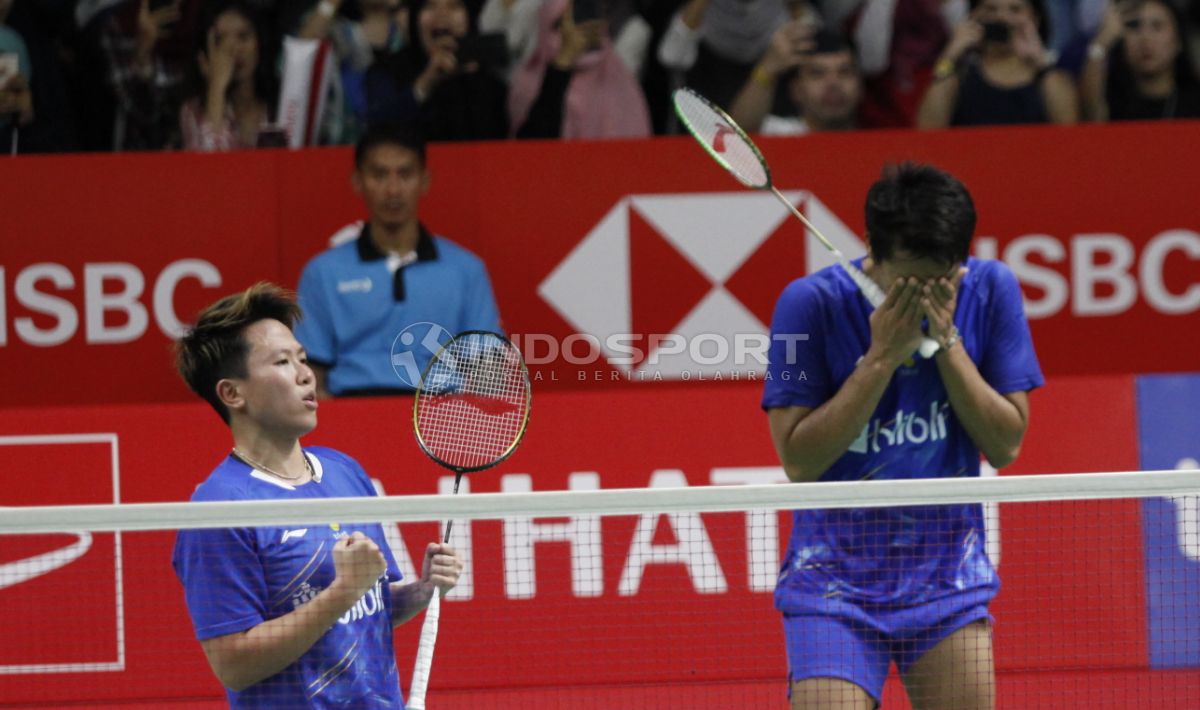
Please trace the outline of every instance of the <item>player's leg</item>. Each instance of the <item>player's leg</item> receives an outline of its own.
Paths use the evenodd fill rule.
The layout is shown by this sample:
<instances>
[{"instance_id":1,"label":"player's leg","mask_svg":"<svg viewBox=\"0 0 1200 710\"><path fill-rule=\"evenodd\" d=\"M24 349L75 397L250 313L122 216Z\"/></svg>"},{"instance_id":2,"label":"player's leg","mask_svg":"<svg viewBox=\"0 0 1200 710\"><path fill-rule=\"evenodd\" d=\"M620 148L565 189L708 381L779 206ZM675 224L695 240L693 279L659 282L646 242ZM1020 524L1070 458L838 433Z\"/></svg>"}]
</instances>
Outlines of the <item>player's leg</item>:
<instances>
[{"instance_id":1,"label":"player's leg","mask_svg":"<svg viewBox=\"0 0 1200 710\"><path fill-rule=\"evenodd\" d=\"M837 678L822 677L793 682L791 686L791 710L874 710L877 706L876 700L862 688L848 681Z\"/></svg>"},{"instance_id":2,"label":"player's leg","mask_svg":"<svg viewBox=\"0 0 1200 710\"><path fill-rule=\"evenodd\" d=\"M939 641L902 672L905 685L914 710L993 710L995 706L995 679L991 627L987 618L976 618Z\"/></svg>"},{"instance_id":3,"label":"player's leg","mask_svg":"<svg viewBox=\"0 0 1200 710\"><path fill-rule=\"evenodd\" d=\"M863 623L826 615L784 615L784 623L789 669L789 693L792 710L875 710L881 697L890 659L885 644L877 631Z\"/></svg>"}]
</instances>

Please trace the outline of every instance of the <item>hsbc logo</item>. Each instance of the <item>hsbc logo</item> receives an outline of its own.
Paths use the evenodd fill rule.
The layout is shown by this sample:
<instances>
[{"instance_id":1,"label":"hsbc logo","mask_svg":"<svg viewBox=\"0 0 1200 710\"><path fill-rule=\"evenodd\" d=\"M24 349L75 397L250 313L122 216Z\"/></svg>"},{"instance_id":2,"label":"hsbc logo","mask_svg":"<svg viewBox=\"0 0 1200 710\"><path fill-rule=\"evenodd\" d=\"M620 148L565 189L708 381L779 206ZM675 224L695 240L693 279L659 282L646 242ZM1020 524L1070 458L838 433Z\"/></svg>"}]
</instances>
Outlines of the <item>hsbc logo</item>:
<instances>
[{"instance_id":1,"label":"hsbc logo","mask_svg":"<svg viewBox=\"0 0 1200 710\"><path fill-rule=\"evenodd\" d=\"M772 194L741 192L624 196L539 285L538 292L575 330L593 337L611 364L627 372L652 373L666 380L720 373L756 375L765 371L765 359L738 357L768 341L770 312L781 287L793 278L837 263ZM807 191L784 192L784 196L851 259L866 253L863 243L818 197ZM633 358L628 343L630 339L640 342Z\"/></svg>"}]
</instances>

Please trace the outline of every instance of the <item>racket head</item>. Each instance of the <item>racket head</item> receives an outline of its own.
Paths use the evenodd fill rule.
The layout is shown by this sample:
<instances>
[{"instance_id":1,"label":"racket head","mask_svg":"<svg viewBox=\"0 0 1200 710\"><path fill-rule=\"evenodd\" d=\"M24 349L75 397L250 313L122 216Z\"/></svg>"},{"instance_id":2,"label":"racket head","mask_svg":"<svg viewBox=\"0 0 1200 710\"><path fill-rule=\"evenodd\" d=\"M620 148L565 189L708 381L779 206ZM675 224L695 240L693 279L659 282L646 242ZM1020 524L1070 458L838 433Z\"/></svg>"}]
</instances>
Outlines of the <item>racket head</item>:
<instances>
[{"instance_id":1,"label":"racket head","mask_svg":"<svg viewBox=\"0 0 1200 710\"><path fill-rule=\"evenodd\" d=\"M424 453L439 464L460 474L486 469L503 461L517 448L527 428L531 407L531 387L527 369L521 353L507 338L494 332L473 330L456 334L438 350L424 371L414 399L413 424L418 444Z\"/></svg>"},{"instance_id":2,"label":"racket head","mask_svg":"<svg viewBox=\"0 0 1200 710\"><path fill-rule=\"evenodd\" d=\"M750 138L726 112L690 88L684 87L674 90L672 97L675 112L688 131L708 154L745 186L758 189L771 187L771 176L766 160Z\"/></svg>"}]
</instances>

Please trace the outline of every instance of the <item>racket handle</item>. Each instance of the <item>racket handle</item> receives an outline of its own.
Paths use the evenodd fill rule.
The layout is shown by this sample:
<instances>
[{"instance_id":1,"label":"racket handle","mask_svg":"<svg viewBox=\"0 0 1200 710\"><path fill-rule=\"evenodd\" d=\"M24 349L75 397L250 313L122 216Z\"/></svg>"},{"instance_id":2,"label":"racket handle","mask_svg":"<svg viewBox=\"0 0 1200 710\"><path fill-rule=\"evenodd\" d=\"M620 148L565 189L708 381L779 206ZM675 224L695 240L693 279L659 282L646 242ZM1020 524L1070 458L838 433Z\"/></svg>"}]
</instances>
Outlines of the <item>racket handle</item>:
<instances>
[{"instance_id":1,"label":"racket handle","mask_svg":"<svg viewBox=\"0 0 1200 710\"><path fill-rule=\"evenodd\" d=\"M425 699L438 631L438 626L440 614L440 592L435 588L426 610L414 665L413 676L408 701L405 706L411 710L425 710Z\"/></svg>"}]
</instances>

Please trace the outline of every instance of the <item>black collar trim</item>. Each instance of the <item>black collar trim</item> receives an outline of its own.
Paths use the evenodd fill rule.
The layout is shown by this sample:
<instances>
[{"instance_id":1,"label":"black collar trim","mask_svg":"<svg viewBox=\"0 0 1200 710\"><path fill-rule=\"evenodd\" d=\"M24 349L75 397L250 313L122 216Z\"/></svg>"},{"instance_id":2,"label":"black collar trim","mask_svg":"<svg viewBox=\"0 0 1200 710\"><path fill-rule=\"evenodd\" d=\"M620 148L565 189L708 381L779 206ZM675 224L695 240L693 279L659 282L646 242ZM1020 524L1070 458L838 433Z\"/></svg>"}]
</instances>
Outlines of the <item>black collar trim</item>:
<instances>
[{"instance_id":1,"label":"black collar trim","mask_svg":"<svg viewBox=\"0 0 1200 710\"><path fill-rule=\"evenodd\" d=\"M370 236L370 222L364 224L356 243L358 255L361 261L367 262L385 259L387 255L381 251ZM419 224L419 234L415 250L417 262L433 261L438 259L437 245L432 236L423 224ZM393 295L396 302L403 302L406 297L406 292L404 276L405 266L395 270L393 277Z\"/></svg>"}]
</instances>

